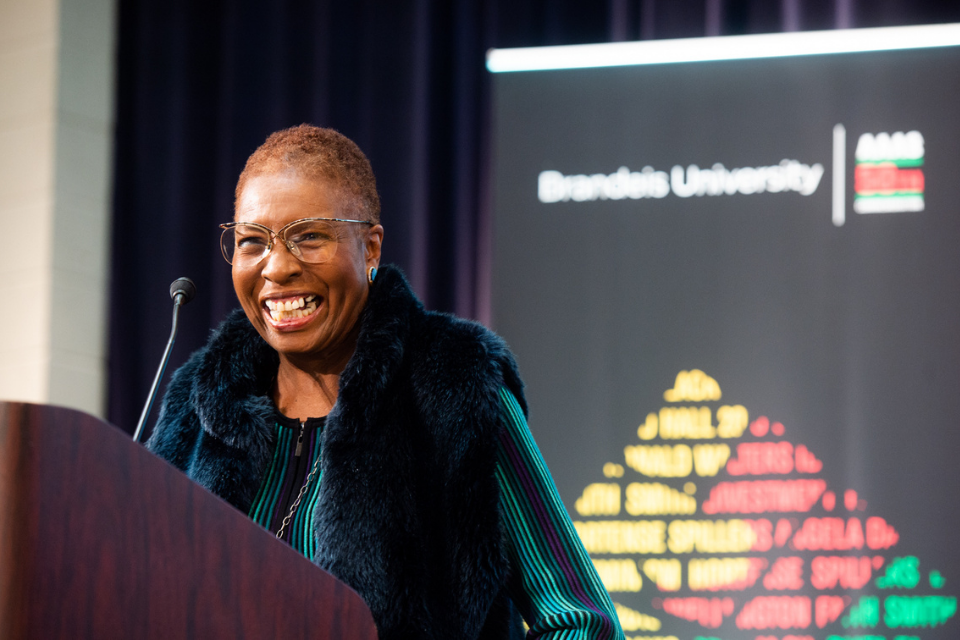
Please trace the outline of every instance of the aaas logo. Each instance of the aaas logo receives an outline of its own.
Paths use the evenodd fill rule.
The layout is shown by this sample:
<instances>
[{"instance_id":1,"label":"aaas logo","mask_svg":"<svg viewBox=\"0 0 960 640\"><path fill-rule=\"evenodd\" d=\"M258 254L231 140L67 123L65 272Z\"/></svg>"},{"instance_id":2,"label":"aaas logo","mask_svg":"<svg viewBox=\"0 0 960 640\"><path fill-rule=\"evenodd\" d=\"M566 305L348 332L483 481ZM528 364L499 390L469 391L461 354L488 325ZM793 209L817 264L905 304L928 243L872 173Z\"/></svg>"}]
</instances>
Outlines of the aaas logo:
<instances>
[{"instance_id":1,"label":"aaas logo","mask_svg":"<svg viewBox=\"0 0 960 640\"><path fill-rule=\"evenodd\" d=\"M854 210L861 214L924 211L924 175L922 169L924 153L924 139L919 131L885 133L864 133L859 139L856 150L855 187Z\"/></svg>"}]
</instances>

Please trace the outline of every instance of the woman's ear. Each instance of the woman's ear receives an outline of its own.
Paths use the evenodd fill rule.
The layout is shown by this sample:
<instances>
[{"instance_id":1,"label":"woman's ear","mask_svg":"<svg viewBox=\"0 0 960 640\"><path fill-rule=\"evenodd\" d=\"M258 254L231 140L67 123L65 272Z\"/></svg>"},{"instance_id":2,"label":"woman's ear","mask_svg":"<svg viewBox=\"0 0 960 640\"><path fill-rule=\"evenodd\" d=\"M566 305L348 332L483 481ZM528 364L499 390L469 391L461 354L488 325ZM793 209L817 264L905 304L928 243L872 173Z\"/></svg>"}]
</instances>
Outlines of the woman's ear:
<instances>
[{"instance_id":1,"label":"woman's ear","mask_svg":"<svg viewBox=\"0 0 960 640\"><path fill-rule=\"evenodd\" d=\"M379 267L383 235L384 231L383 226L378 224L369 228L365 237L364 241L365 259L367 267Z\"/></svg>"}]
</instances>

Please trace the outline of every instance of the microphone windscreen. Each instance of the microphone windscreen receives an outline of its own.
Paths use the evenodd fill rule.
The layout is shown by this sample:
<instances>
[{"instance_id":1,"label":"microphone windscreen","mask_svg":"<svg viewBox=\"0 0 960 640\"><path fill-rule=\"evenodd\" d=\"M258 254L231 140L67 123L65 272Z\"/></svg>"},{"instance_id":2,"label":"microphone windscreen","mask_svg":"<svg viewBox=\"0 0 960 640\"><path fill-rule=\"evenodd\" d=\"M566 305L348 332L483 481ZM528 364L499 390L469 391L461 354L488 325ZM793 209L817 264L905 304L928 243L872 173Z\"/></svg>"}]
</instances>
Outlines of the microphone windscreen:
<instances>
[{"instance_id":1,"label":"microphone windscreen","mask_svg":"<svg viewBox=\"0 0 960 640\"><path fill-rule=\"evenodd\" d=\"M196 294L196 287L192 280L185 277L181 277L174 281L170 287L170 298L175 300L178 294L182 295L181 305L186 304L192 300Z\"/></svg>"}]
</instances>

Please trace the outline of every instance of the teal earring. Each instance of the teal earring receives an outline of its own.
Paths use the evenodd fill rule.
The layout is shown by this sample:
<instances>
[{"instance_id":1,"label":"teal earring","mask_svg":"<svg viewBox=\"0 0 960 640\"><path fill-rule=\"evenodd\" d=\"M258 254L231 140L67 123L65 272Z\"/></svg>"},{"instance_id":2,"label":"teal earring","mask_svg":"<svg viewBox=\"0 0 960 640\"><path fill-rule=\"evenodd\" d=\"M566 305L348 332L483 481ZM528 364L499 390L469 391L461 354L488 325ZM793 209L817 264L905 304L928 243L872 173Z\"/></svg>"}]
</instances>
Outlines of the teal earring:
<instances>
[{"instance_id":1,"label":"teal earring","mask_svg":"<svg viewBox=\"0 0 960 640\"><path fill-rule=\"evenodd\" d=\"M377 274L377 270L376 267L370 267L368 270L368 280L369 284L373 284Z\"/></svg>"}]
</instances>

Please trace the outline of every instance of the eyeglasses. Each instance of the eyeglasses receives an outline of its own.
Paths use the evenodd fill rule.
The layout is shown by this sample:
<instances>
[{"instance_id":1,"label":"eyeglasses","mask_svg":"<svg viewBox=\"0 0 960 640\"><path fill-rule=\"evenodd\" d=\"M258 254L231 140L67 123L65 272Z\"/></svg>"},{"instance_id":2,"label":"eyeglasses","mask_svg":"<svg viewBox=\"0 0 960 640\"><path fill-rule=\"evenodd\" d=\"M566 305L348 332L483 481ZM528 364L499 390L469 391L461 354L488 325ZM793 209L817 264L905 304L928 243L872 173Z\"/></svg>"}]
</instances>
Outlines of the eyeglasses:
<instances>
[{"instance_id":1,"label":"eyeglasses","mask_svg":"<svg viewBox=\"0 0 960 640\"><path fill-rule=\"evenodd\" d=\"M222 224L221 248L223 256L229 264L239 267L251 267L260 263L273 249L276 239L294 256L304 263L317 264L329 262L335 256L340 237L336 223L356 223L373 226L371 221L330 218L306 218L291 222L275 233L266 226L248 222L234 222Z\"/></svg>"}]
</instances>

